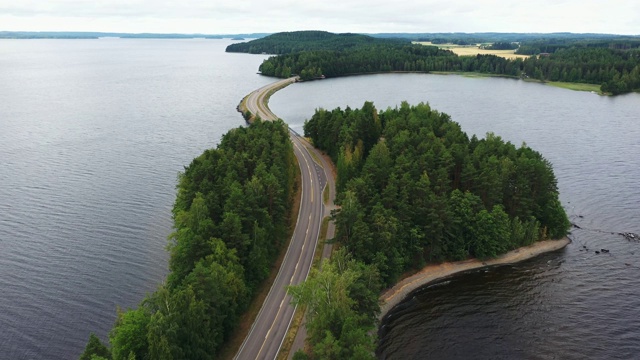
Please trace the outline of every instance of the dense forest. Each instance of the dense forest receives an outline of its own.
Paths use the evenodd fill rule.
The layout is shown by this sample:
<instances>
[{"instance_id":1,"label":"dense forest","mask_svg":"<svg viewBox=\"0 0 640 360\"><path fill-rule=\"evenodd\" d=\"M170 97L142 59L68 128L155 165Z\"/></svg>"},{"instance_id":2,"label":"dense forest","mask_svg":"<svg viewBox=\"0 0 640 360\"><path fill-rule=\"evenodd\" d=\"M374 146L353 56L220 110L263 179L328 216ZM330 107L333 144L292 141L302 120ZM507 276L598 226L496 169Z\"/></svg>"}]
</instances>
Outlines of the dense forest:
<instances>
[{"instance_id":1,"label":"dense forest","mask_svg":"<svg viewBox=\"0 0 640 360\"><path fill-rule=\"evenodd\" d=\"M361 109L318 110L304 125L305 135L312 139L314 145L326 151L337 165L337 201L341 207L332 214L336 224L336 242L340 248L329 261L323 262L321 270L314 269L305 283L289 288L295 303L306 307L308 352L298 351L292 359L375 359L377 317L380 311L378 295L383 288L394 283L404 271L422 267L427 263L476 257L484 260L539 240L566 236L570 224L558 198L557 187L551 164L537 152L524 145L518 148L490 132L485 139L469 138L448 115L432 110L426 103L411 107L405 102L399 108L378 112L372 103L366 102Z\"/></svg>"},{"instance_id":2,"label":"dense forest","mask_svg":"<svg viewBox=\"0 0 640 360\"><path fill-rule=\"evenodd\" d=\"M234 129L224 135L217 149L208 150L194 160L179 177L176 200L173 209L174 231L170 238L169 274L166 282L155 292L147 296L136 309L118 312L116 323L109 335L110 350L92 335L82 358L134 359L214 359L235 329L239 318L251 300L257 287L267 276L287 234L297 165L286 126L282 121L266 122L256 120L249 127Z\"/></svg>"},{"instance_id":3,"label":"dense forest","mask_svg":"<svg viewBox=\"0 0 640 360\"><path fill-rule=\"evenodd\" d=\"M460 57L450 51L437 48L433 46L385 44L366 46L347 51L333 50L308 51L271 57L263 62L259 69L263 75L279 77L288 77L294 74L299 75L302 80L309 80L323 75L327 77L336 77L354 74L373 73L398 71L417 72L446 71L473 71L512 76L518 76L521 72L522 60L512 61L492 55L484 55L472 57Z\"/></svg>"},{"instance_id":4,"label":"dense forest","mask_svg":"<svg viewBox=\"0 0 640 360\"><path fill-rule=\"evenodd\" d=\"M248 42L229 45L226 49L227 52L238 52L256 54L266 53L269 54L286 54L314 50L344 50L357 48L365 45L378 44L388 44L411 43L405 39L389 39L375 38L370 36L350 33L340 34L336 34L324 31L297 31L295 32L282 32Z\"/></svg>"},{"instance_id":5,"label":"dense forest","mask_svg":"<svg viewBox=\"0 0 640 360\"><path fill-rule=\"evenodd\" d=\"M583 37L562 37L519 44L518 53L537 55L544 52L544 56L532 56L526 59L507 59L493 55L459 56L449 51L433 47L400 42L396 39L377 39L363 35L345 34L339 35L322 32L297 32L276 34L245 43L231 45L227 51L264 52L282 54L267 59L261 64L259 70L263 75L284 78L297 75L303 80L359 74L389 72L475 72L543 81L555 81L601 85L601 91L615 95L640 89L640 40L632 37L623 39L595 37L585 41ZM502 41L489 46L497 49L512 48L518 46L512 42Z\"/></svg>"},{"instance_id":6,"label":"dense forest","mask_svg":"<svg viewBox=\"0 0 640 360\"><path fill-rule=\"evenodd\" d=\"M556 180L550 163L537 152L524 145L517 147L490 132L485 139L469 138L448 115L433 110L424 103L413 107L404 102L399 108L378 112L372 103L367 102L361 109L318 110L304 125L305 135L313 140L314 145L326 151L337 165L337 201L342 207L335 215L336 241L347 249L354 259L376 267L384 285L393 284L403 272L434 261L461 260L469 257L488 258L542 239L564 237L570 224L559 201Z\"/></svg>"}]
</instances>

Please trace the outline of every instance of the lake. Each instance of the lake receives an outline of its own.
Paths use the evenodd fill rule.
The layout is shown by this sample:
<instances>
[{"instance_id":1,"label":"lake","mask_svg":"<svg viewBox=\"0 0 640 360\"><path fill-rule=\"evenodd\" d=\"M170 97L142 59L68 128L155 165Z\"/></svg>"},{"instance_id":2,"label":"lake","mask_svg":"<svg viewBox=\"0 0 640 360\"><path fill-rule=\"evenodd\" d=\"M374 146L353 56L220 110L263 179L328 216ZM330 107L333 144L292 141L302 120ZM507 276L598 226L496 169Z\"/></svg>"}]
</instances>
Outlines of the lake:
<instances>
[{"instance_id":1,"label":"lake","mask_svg":"<svg viewBox=\"0 0 640 360\"><path fill-rule=\"evenodd\" d=\"M107 39L101 40L0 40L0 294L0 359L76 359L83 350L90 332L95 332L104 340L115 319L117 307L134 307L163 281L167 272L167 238L172 229L171 210L174 200L177 173L206 149L214 147L225 132L245 123L234 108L245 94L272 81L255 73L264 57L223 53L230 40L169 40Z\"/></svg>"},{"instance_id":2,"label":"lake","mask_svg":"<svg viewBox=\"0 0 640 360\"><path fill-rule=\"evenodd\" d=\"M254 74L264 56L223 53L229 40L0 40L0 299L1 359L75 359L81 353L92 330L104 340L114 321L116 306L132 307L161 283L167 272L166 240L171 231L171 213L177 174L205 149L215 146L224 132L245 123L234 108L244 95L274 80ZM460 276L421 290L391 313L381 329L380 359L463 358L593 358L631 358L640 352L640 320L636 314L640 306L639 245L611 232L640 232L640 159L640 95L605 97L508 79L410 74L390 74L352 77L295 84L273 95L271 109L298 130L316 107L359 106L366 100L373 100L379 108L423 101L452 116L468 133L482 136L489 130L516 144L525 142L553 162L562 200L572 220L583 229L573 229L573 243L564 250L523 263ZM609 254L595 254L601 247L611 250Z\"/></svg>"},{"instance_id":3,"label":"lake","mask_svg":"<svg viewBox=\"0 0 640 360\"><path fill-rule=\"evenodd\" d=\"M490 131L517 145L525 143L541 153L553 164L563 204L572 222L582 229L572 228L572 243L566 249L515 265L490 269L455 277L421 289L391 312L381 325L378 355L379 359L571 359L636 358L640 352L640 242L628 240L617 233L640 231L640 94L606 97L511 79L418 74L386 74L350 77L296 84L276 93L270 101L270 108L299 131L316 108L359 107L369 99L380 109L397 106L403 99L412 104L427 102L434 108L451 115L469 135L475 134L481 138ZM595 254L603 248L611 252Z\"/></svg>"}]
</instances>

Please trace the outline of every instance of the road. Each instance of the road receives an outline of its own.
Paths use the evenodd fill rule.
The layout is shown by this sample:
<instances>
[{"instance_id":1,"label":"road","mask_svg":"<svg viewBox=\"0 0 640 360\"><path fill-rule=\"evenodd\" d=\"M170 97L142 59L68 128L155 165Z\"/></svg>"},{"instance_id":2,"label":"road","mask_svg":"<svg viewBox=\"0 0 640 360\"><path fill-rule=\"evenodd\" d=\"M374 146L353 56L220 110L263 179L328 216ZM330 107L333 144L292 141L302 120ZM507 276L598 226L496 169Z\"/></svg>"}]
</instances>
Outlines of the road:
<instances>
[{"instance_id":1,"label":"road","mask_svg":"<svg viewBox=\"0 0 640 360\"><path fill-rule=\"evenodd\" d=\"M309 144L290 129L290 134L295 154L300 167L302 188L301 201L296 227L280 269L272 286L249 333L245 339L234 359L240 360L251 359L275 359L283 342L295 312L295 307L290 304L291 298L286 291L286 286L299 284L307 278L312 264L314 252L317 244L321 225L325 212L322 196L322 192L331 174L326 174L323 167L319 165L309 153ZM265 97L271 92L294 82L296 78L290 78L270 84L251 93L244 99L247 109L264 120L273 120L278 119L265 104Z\"/></svg>"}]
</instances>

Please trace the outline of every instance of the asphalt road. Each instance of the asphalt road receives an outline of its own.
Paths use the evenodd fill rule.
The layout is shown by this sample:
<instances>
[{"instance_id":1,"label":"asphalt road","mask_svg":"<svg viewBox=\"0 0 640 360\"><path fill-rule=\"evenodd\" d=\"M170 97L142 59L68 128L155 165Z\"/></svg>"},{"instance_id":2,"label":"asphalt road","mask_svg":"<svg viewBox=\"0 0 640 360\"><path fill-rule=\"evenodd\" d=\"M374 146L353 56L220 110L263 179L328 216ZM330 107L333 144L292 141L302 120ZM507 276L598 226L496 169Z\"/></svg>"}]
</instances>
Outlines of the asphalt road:
<instances>
[{"instance_id":1,"label":"asphalt road","mask_svg":"<svg viewBox=\"0 0 640 360\"><path fill-rule=\"evenodd\" d=\"M322 167L311 157L307 142L290 129L290 134L294 147L294 152L300 167L302 182L302 191L301 202L296 227L283 262L275 280L247 337L235 357L240 360L249 359L275 359L279 351L296 309L290 304L291 298L286 291L286 286L299 284L307 278L311 267L314 253L318 240L320 228L325 212L322 196L322 192L327 182L327 175ZM291 78L276 82L261 88L253 92L246 97L246 105L249 111L265 120L273 120L277 118L265 105L264 99L269 92L282 87L286 84L294 82L296 78Z\"/></svg>"}]
</instances>

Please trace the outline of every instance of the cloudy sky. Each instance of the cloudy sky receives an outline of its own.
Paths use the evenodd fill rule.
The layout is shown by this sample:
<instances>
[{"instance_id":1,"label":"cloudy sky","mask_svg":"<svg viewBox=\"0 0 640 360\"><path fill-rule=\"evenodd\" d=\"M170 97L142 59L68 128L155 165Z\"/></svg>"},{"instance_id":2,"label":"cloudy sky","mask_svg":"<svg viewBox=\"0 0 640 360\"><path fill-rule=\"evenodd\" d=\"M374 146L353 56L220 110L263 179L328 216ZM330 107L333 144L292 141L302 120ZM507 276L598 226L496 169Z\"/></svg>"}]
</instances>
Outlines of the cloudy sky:
<instances>
[{"instance_id":1,"label":"cloudy sky","mask_svg":"<svg viewBox=\"0 0 640 360\"><path fill-rule=\"evenodd\" d=\"M317 29L339 32L586 32L640 35L640 0L547 0L525 1L463 0L283 0L187 0L177 1L155 0L0 0L0 31L94 31L117 32L192 33L219 34L305 30Z\"/></svg>"}]
</instances>

